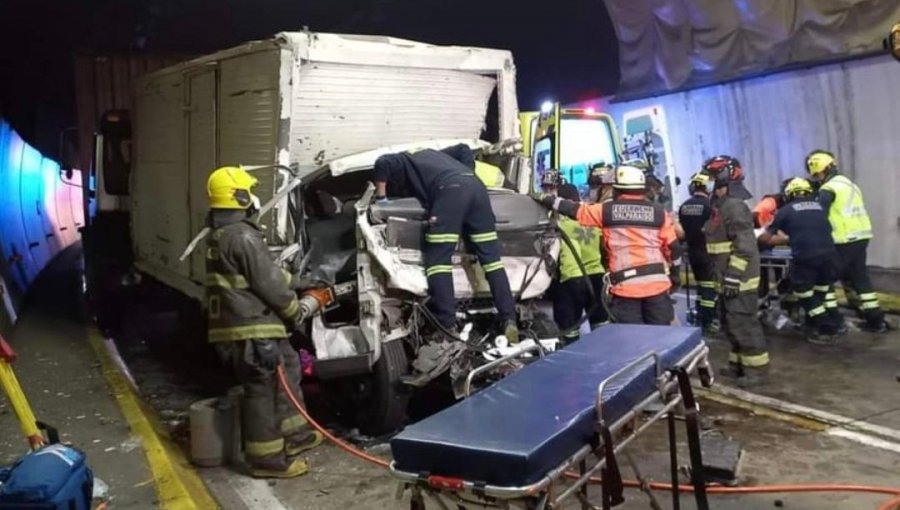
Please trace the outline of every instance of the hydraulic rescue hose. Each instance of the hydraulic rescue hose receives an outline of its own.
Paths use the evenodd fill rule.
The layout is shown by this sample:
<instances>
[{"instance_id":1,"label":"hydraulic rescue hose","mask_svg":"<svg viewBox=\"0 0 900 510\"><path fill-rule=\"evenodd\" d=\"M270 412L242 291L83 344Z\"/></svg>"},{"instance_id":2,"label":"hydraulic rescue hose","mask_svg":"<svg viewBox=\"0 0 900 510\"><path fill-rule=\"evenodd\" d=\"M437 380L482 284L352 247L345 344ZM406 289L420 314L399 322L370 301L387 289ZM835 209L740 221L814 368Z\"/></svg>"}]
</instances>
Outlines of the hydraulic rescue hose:
<instances>
[{"instance_id":1,"label":"hydraulic rescue hose","mask_svg":"<svg viewBox=\"0 0 900 510\"><path fill-rule=\"evenodd\" d=\"M881 494L895 497L879 506L876 510L896 510L900 504L900 488L860 485L822 484L781 484L749 487L735 487L711 486L707 488L707 494L726 495L765 494L778 493L822 493L835 492ZM313 419L291 389L282 365L277 366L277 375L281 388L293 406L308 422L316 430L342 450L360 459L385 469L390 467L389 461L370 454L351 445L330 433L321 425ZM645 487L655 491L671 492L674 488L670 483L654 482L644 484L635 480L623 480L623 486L630 488L640 488ZM685 493L693 492L693 486L679 484L679 491ZM602 481L599 477L591 477L589 483L601 485ZM579 478L576 473L569 472L565 475L571 479Z\"/></svg>"}]
</instances>

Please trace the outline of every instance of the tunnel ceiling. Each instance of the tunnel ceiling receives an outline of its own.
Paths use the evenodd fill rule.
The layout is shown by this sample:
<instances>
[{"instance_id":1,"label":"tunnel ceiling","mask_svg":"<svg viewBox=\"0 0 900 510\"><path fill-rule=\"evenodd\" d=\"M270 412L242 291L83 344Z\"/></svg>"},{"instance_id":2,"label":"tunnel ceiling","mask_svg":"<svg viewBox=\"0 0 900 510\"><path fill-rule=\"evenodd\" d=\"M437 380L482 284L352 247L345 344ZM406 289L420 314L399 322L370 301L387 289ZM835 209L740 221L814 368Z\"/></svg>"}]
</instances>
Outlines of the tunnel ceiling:
<instances>
[{"instance_id":1,"label":"tunnel ceiling","mask_svg":"<svg viewBox=\"0 0 900 510\"><path fill-rule=\"evenodd\" d=\"M881 41L894 21L900 20L900 3L896 0L604 0L618 35L621 78L618 97L631 97L701 86L759 74L782 68L852 57L881 50Z\"/></svg>"}]
</instances>

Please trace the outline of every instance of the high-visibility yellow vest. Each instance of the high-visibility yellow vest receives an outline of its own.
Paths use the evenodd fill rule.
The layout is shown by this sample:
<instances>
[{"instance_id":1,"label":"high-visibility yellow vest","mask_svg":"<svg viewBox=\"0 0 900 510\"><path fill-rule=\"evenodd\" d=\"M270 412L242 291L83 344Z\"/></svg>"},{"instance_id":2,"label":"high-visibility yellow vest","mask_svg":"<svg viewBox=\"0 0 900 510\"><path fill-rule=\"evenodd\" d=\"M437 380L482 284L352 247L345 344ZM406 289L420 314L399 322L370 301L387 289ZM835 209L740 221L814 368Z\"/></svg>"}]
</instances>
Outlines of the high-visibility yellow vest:
<instances>
[{"instance_id":1,"label":"high-visibility yellow vest","mask_svg":"<svg viewBox=\"0 0 900 510\"><path fill-rule=\"evenodd\" d=\"M832 227L833 240L837 244L844 244L856 241L869 239L873 237L871 222L866 210L862 193L858 186L845 176L841 175L836 175L824 183L820 189L830 191L835 196L828 212L828 217Z\"/></svg>"},{"instance_id":2,"label":"high-visibility yellow vest","mask_svg":"<svg viewBox=\"0 0 900 510\"><path fill-rule=\"evenodd\" d=\"M505 177L501 169L496 166L479 161L475 161L475 175L488 189L497 188L504 188Z\"/></svg>"},{"instance_id":3,"label":"high-visibility yellow vest","mask_svg":"<svg viewBox=\"0 0 900 510\"><path fill-rule=\"evenodd\" d=\"M583 226L573 219L562 217L559 220L559 226L571 240L589 276L604 273L600 255L600 241L601 233L599 228ZM584 276L575 257L575 255L564 241L561 245L560 258L560 281L563 282Z\"/></svg>"}]
</instances>

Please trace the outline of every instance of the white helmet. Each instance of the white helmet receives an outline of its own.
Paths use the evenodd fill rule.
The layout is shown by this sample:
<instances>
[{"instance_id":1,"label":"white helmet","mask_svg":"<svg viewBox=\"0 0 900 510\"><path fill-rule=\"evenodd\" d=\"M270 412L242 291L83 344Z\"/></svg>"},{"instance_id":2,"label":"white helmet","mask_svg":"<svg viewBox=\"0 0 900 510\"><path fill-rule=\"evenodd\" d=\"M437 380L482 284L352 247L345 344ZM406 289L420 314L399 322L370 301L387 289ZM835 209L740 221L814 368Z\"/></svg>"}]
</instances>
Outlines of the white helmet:
<instances>
[{"instance_id":1,"label":"white helmet","mask_svg":"<svg viewBox=\"0 0 900 510\"><path fill-rule=\"evenodd\" d=\"M646 179L644 171L634 166L623 165L617 167L615 171L615 180L613 187L620 190L636 190L641 191L646 189Z\"/></svg>"}]
</instances>

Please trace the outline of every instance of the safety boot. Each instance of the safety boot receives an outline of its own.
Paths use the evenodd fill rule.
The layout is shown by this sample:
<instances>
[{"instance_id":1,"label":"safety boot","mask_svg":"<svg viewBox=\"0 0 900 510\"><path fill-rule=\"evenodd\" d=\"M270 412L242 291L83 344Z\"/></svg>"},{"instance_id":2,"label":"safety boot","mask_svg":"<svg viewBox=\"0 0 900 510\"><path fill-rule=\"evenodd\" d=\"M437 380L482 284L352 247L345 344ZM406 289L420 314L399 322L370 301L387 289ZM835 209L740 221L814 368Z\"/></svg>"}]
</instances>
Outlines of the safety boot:
<instances>
[{"instance_id":1,"label":"safety boot","mask_svg":"<svg viewBox=\"0 0 900 510\"><path fill-rule=\"evenodd\" d=\"M806 341L814 345L827 346L832 346L837 344L839 335L811 330L806 333Z\"/></svg>"},{"instance_id":2,"label":"safety boot","mask_svg":"<svg viewBox=\"0 0 900 510\"><path fill-rule=\"evenodd\" d=\"M513 320L508 320L503 323L502 329L504 337L506 337L510 344L515 344L519 343L519 331L516 322Z\"/></svg>"},{"instance_id":3,"label":"safety boot","mask_svg":"<svg viewBox=\"0 0 900 510\"><path fill-rule=\"evenodd\" d=\"M298 477L306 474L309 470L308 464L302 459L296 459L288 463L283 457L278 457L270 461L251 461L250 466L250 474L255 478L269 478L286 479Z\"/></svg>"},{"instance_id":4,"label":"safety boot","mask_svg":"<svg viewBox=\"0 0 900 510\"><path fill-rule=\"evenodd\" d=\"M742 377L744 373L743 367L738 363L729 362L726 367L720 367L718 371L719 375L725 377L734 379Z\"/></svg>"},{"instance_id":5,"label":"safety boot","mask_svg":"<svg viewBox=\"0 0 900 510\"><path fill-rule=\"evenodd\" d=\"M324 436L319 431L314 431L304 436L300 437L300 433L286 439L285 452L288 457L291 458L295 457L320 445L323 441Z\"/></svg>"},{"instance_id":6,"label":"safety boot","mask_svg":"<svg viewBox=\"0 0 900 510\"><path fill-rule=\"evenodd\" d=\"M769 369L768 365L763 367L742 367L743 371L743 375L737 379L736 384L743 389L752 389L766 384L769 379Z\"/></svg>"},{"instance_id":7,"label":"safety boot","mask_svg":"<svg viewBox=\"0 0 900 510\"><path fill-rule=\"evenodd\" d=\"M867 321L862 325L861 329L866 332L873 333L881 334L885 333L889 331L888 324L883 319L879 322L872 323L874 322Z\"/></svg>"}]
</instances>

